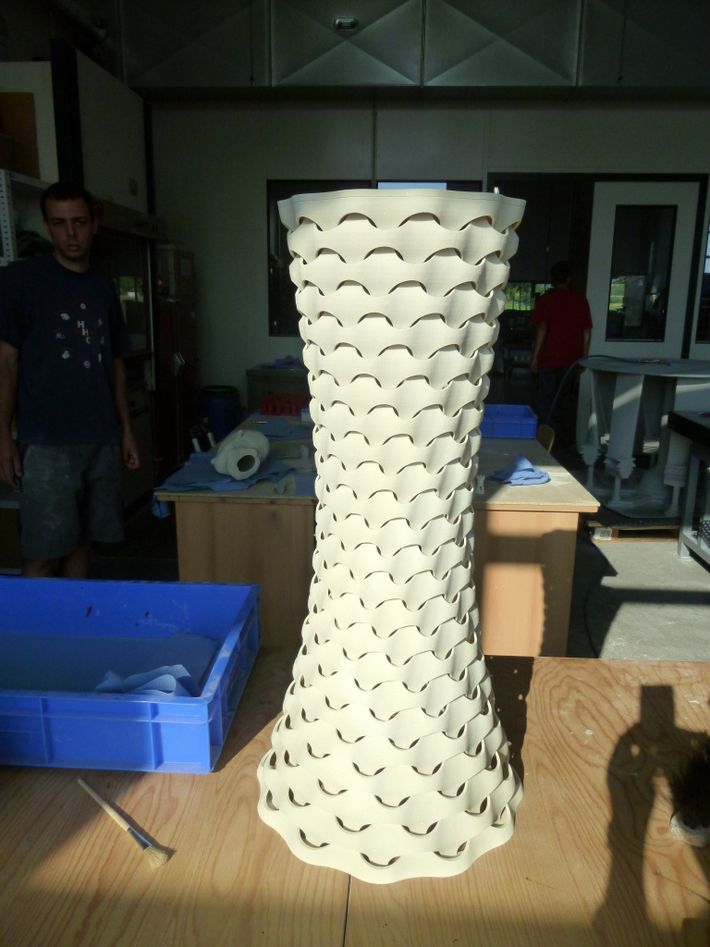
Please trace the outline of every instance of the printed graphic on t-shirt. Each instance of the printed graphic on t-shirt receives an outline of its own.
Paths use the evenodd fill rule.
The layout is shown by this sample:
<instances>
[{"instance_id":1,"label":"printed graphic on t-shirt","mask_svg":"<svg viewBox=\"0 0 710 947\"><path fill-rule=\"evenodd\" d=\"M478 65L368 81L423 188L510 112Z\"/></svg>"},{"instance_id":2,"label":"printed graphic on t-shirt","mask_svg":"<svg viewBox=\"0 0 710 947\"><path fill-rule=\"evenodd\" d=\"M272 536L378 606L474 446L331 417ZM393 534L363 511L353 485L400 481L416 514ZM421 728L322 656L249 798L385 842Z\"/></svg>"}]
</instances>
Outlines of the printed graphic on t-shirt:
<instances>
[{"instance_id":1,"label":"printed graphic on t-shirt","mask_svg":"<svg viewBox=\"0 0 710 947\"><path fill-rule=\"evenodd\" d=\"M87 370L103 362L106 342L103 317L94 317L89 311L86 303L80 300L76 305L63 309L58 315L58 324L54 332L54 339L57 344L60 357L63 361L77 361Z\"/></svg>"}]
</instances>

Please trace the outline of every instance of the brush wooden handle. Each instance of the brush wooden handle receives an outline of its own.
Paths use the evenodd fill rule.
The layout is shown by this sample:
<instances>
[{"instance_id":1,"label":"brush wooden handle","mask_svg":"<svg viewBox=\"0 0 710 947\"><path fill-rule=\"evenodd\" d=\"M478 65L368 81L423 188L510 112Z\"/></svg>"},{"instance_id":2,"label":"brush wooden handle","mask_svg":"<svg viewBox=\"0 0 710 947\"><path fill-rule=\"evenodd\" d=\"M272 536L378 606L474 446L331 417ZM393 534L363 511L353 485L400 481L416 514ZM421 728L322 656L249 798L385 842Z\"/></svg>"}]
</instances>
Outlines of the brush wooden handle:
<instances>
[{"instance_id":1,"label":"brush wooden handle","mask_svg":"<svg viewBox=\"0 0 710 947\"><path fill-rule=\"evenodd\" d=\"M77 778L77 782L114 821L127 832L131 827L127 820L116 811L110 803L101 796L81 778Z\"/></svg>"}]
</instances>

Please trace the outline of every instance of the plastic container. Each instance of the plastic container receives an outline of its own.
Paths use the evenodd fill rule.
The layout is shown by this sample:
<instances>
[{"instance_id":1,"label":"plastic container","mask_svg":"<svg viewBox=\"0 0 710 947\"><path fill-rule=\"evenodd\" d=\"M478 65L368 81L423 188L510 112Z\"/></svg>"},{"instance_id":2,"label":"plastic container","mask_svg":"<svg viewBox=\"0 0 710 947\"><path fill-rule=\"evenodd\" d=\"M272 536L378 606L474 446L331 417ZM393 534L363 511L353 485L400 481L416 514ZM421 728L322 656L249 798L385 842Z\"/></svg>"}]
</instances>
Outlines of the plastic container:
<instances>
[{"instance_id":1,"label":"plastic container","mask_svg":"<svg viewBox=\"0 0 710 947\"><path fill-rule=\"evenodd\" d=\"M481 431L482 437L499 438L535 438L537 429L537 417L528 405L508 404L485 404Z\"/></svg>"},{"instance_id":2,"label":"plastic container","mask_svg":"<svg viewBox=\"0 0 710 947\"><path fill-rule=\"evenodd\" d=\"M91 652L115 646L120 654L147 648L159 655L192 636L208 655L197 696L159 696L135 693L99 693L87 691L0 688L0 763L38 766L194 773L209 773L218 759L260 645L257 586L137 582L113 582L0 578L0 661L6 666L18 657L12 650L25 652L32 637L46 650L48 644L75 660L79 677ZM27 674L57 673L28 669ZM133 672L153 669L134 667Z\"/></svg>"},{"instance_id":3,"label":"plastic container","mask_svg":"<svg viewBox=\"0 0 710 947\"><path fill-rule=\"evenodd\" d=\"M223 440L241 421L241 405L239 392L236 387L215 385L201 388L201 416L206 419L210 430L217 441Z\"/></svg>"}]
</instances>

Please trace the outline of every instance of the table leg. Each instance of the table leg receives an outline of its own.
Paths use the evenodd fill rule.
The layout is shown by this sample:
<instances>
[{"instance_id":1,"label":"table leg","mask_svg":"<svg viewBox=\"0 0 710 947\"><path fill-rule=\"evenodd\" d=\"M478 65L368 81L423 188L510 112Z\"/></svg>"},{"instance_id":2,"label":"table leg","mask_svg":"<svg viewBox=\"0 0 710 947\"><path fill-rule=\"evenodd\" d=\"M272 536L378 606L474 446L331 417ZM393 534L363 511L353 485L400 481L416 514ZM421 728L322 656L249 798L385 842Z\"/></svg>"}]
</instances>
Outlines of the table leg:
<instances>
[{"instance_id":1,"label":"table leg","mask_svg":"<svg viewBox=\"0 0 710 947\"><path fill-rule=\"evenodd\" d=\"M562 656L566 655L576 544L578 513L544 511L535 512L480 510L475 515L474 569L481 624L483 649L486 654Z\"/></svg>"},{"instance_id":2,"label":"table leg","mask_svg":"<svg viewBox=\"0 0 710 947\"><path fill-rule=\"evenodd\" d=\"M682 559L689 559L691 555L684 539L692 532L694 511L699 477L700 461L696 454L692 454L689 463L684 511L678 538L677 555Z\"/></svg>"},{"instance_id":3,"label":"table leg","mask_svg":"<svg viewBox=\"0 0 710 947\"><path fill-rule=\"evenodd\" d=\"M634 455L634 446L638 423L644 379L642 375L618 374L615 381L614 395L610 429L609 445L606 464L608 469L615 479L612 503L618 505L622 502L621 492L622 482L630 477L635 466Z\"/></svg>"},{"instance_id":4,"label":"table leg","mask_svg":"<svg viewBox=\"0 0 710 947\"><path fill-rule=\"evenodd\" d=\"M226 501L182 502L176 504L179 576L181 581L259 584L263 647L298 647L301 640L301 627L307 611L308 591L312 574L312 559L314 543L314 505L251 501Z\"/></svg>"}]
</instances>

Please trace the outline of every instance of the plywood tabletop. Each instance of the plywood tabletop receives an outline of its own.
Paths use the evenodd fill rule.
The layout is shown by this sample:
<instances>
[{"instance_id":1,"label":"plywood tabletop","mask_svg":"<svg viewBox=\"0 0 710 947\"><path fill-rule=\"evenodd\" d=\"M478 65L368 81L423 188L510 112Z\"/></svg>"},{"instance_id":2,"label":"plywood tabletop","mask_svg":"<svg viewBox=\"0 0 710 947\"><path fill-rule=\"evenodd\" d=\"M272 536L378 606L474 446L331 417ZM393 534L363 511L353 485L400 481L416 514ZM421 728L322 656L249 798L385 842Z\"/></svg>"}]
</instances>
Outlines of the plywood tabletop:
<instances>
[{"instance_id":1,"label":"plywood tabletop","mask_svg":"<svg viewBox=\"0 0 710 947\"><path fill-rule=\"evenodd\" d=\"M693 850L670 837L668 777L709 725L710 665L611 662L557 658L488 658L499 708L526 789L513 838L455 878L415 880L382 886L367 885L335 871L305 865L292 856L279 836L260 822L256 812L258 790L255 772L290 677L291 653L263 652L215 773L205 776L92 772L81 774L160 843L176 851L167 865L154 871L132 841L76 785L77 772L9 767L0 771L0 943L9 945L199 947L240 944L273 947L349 947L469 945L544 945L548 947L705 944L710 926L710 850Z\"/></svg>"},{"instance_id":2,"label":"plywood tabletop","mask_svg":"<svg viewBox=\"0 0 710 947\"><path fill-rule=\"evenodd\" d=\"M103 947L110 944L143 947L215 947L219 945L293 945L297 947L341 947L349 878L341 873L309 867L293 858L277 836L258 819L256 765L267 748L277 694L283 694L290 680L289 663L261 658L249 685L249 698L237 718L215 772L207 775L139 774L8 768L0 771L0 944L16 947ZM157 842L175 851L168 864L153 870L135 843L110 820L75 782L77 774L114 803Z\"/></svg>"},{"instance_id":3,"label":"plywood tabletop","mask_svg":"<svg viewBox=\"0 0 710 947\"><path fill-rule=\"evenodd\" d=\"M479 472L485 476L483 496L475 496L474 508L494 510L578 512L595 513L600 503L577 479L534 439L502 439L484 438L479 453ZM545 484L514 486L489 479L489 475L498 470L505 470L520 454L550 476L550 481Z\"/></svg>"},{"instance_id":4,"label":"plywood tabletop","mask_svg":"<svg viewBox=\"0 0 710 947\"><path fill-rule=\"evenodd\" d=\"M596 512L600 504L573 475L556 461L535 439L506 439L484 438L481 443L478 471L485 476L509 466L519 453L550 475L549 483L530 486L512 486L488 479L484 482L484 493L474 497L474 509L481 509L523 511ZM231 491L193 490L182 492L158 490L155 495L158 499L177 503L232 502L280 502L315 505L315 497L297 496L294 476L288 475L279 483L261 482L244 491Z\"/></svg>"},{"instance_id":5,"label":"plywood tabletop","mask_svg":"<svg viewBox=\"0 0 710 947\"><path fill-rule=\"evenodd\" d=\"M690 933L695 925L703 938L710 934L710 851L692 849L672 839L667 825L671 814L667 779L699 733L708 730L710 666L701 664L639 664L548 658L489 658L497 700L526 787L512 841L480 858L467 872L450 880L421 879L388 886L372 886L353 880L350 895L346 947L450 945L548 945L613 947L693 943Z\"/></svg>"}]
</instances>

